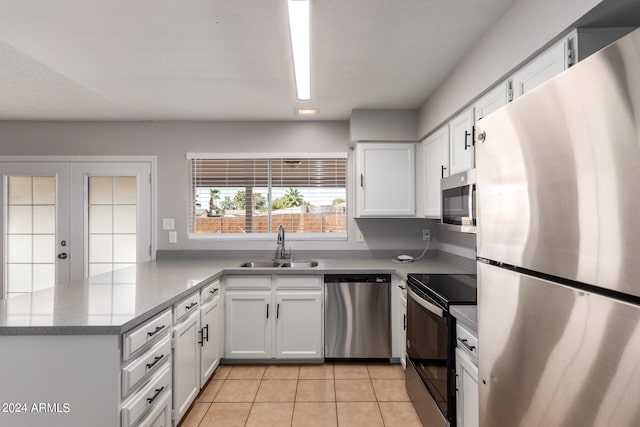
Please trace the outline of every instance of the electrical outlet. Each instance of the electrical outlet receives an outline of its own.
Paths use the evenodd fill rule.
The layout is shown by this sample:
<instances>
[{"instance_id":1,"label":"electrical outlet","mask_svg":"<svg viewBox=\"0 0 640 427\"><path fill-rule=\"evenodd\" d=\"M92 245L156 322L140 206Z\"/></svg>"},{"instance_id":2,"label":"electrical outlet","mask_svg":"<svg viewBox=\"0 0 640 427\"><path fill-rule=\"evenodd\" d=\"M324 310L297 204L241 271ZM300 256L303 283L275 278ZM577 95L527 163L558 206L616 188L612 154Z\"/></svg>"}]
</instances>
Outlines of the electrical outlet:
<instances>
[{"instance_id":1,"label":"electrical outlet","mask_svg":"<svg viewBox=\"0 0 640 427\"><path fill-rule=\"evenodd\" d=\"M424 241L430 241L430 229L423 229L422 232L422 236Z\"/></svg>"}]
</instances>

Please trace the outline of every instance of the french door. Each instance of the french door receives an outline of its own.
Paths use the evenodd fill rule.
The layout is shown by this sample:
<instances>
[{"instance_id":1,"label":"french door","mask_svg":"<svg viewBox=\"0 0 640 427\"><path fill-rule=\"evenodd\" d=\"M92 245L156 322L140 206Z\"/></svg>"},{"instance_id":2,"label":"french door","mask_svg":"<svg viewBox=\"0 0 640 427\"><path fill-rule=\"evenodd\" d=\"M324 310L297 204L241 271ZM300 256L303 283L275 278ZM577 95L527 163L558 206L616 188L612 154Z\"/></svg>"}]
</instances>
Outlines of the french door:
<instances>
[{"instance_id":1,"label":"french door","mask_svg":"<svg viewBox=\"0 0 640 427\"><path fill-rule=\"evenodd\" d=\"M108 283L130 281L122 273L126 268L151 258L151 162L0 162L2 213L2 282L0 297L17 295L88 277Z\"/></svg>"}]
</instances>

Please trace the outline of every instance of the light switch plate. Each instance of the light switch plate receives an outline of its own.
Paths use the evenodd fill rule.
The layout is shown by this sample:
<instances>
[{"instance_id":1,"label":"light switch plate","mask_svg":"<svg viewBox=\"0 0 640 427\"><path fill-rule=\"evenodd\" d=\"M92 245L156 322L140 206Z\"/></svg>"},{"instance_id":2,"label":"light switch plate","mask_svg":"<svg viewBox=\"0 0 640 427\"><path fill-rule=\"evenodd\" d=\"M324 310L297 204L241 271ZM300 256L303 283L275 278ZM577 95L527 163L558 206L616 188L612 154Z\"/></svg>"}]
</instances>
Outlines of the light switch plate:
<instances>
[{"instance_id":1,"label":"light switch plate","mask_svg":"<svg viewBox=\"0 0 640 427\"><path fill-rule=\"evenodd\" d=\"M163 230L174 230L174 219L172 218L163 218Z\"/></svg>"},{"instance_id":2,"label":"light switch plate","mask_svg":"<svg viewBox=\"0 0 640 427\"><path fill-rule=\"evenodd\" d=\"M173 244L177 243L177 232L173 231L170 231L169 234L169 243Z\"/></svg>"}]
</instances>

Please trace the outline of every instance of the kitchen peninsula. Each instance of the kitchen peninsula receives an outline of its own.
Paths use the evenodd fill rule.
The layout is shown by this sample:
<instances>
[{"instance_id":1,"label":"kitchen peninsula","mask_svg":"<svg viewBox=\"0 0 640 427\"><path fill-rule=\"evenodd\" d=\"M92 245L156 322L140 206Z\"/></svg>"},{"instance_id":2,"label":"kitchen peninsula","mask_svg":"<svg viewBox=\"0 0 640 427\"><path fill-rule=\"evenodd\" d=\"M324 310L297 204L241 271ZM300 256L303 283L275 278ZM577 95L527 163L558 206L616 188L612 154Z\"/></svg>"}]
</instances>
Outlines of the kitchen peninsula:
<instances>
[{"instance_id":1,"label":"kitchen peninsula","mask_svg":"<svg viewBox=\"0 0 640 427\"><path fill-rule=\"evenodd\" d=\"M155 402L171 408L170 394L171 380L170 347L165 359L163 347L172 323L171 308L222 278L234 275L320 276L331 273L391 273L397 281L406 279L407 274L417 272L444 273L466 273L463 269L436 258L405 264L396 263L388 259L318 259L318 266L311 268L240 268L246 257L220 259L163 259L139 264L130 271L130 280L124 283L100 283L97 278L43 290L2 301L0 308L0 351L3 361L0 371L3 380L13 387L2 387L0 401L6 408L0 414L0 425L25 426L39 424L53 426L83 425L116 426L133 424L137 416L144 421L156 415L156 409L148 410ZM127 385L136 375L136 360L145 357L150 348L161 356L139 362L149 371L135 388ZM138 331L150 337L148 346L135 349ZM146 390L144 383L152 381L159 385ZM139 402L132 402L141 391L143 398Z\"/></svg>"}]
</instances>

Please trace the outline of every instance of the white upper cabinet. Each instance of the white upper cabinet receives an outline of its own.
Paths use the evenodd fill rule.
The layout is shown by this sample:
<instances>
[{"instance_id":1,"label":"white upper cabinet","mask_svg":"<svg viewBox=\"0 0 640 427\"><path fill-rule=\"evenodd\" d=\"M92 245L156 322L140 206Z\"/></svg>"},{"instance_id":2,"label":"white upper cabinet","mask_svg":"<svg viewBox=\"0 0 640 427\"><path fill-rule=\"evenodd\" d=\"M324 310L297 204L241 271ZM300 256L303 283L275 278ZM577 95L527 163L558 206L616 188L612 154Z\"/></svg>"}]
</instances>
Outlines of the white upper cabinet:
<instances>
[{"instance_id":1,"label":"white upper cabinet","mask_svg":"<svg viewBox=\"0 0 640 427\"><path fill-rule=\"evenodd\" d=\"M450 174L453 174L474 168L474 150L473 139L474 109L470 108L455 116L449 123L450 153L449 159L450 161Z\"/></svg>"},{"instance_id":2,"label":"white upper cabinet","mask_svg":"<svg viewBox=\"0 0 640 427\"><path fill-rule=\"evenodd\" d=\"M449 175L449 125L444 125L439 129L428 137L422 142L423 147L424 165L424 216L427 218L440 218L441 214L441 197L440 182L441 178Z\"/></svg>"},{"instance_id":3,"label":"white upper cabinet","mask_svg":"<svg viewBox=\"0 0 640 427\"><path fill-rule=\"evenodd\" d=\"M474 118L476 122L481 119L500 108L506 105L508 101L508 86L506 82L496 86L475 101L473 106L474 110Z\"/></svg>"},{"instance_id":4,"label":"white upper cabinet","mask_svg":"<svg viewBox=\"0 0 640 427\"><path fill-rule=\"evenodd\" d=\"M512 77L512 87L514 99L519 97L564 71L568 66L568 40L565 39L556 44L517 71Z\"/></svg>"},{"instance_id":5,"label":"white upper cabinet","mask_svg":"<svg viewBox=\"0 0 640 427\"><path fill-rule=\"evenodd\" d=\"M357 217L415 217L415 143L359 143L357 147L356 170L356 179Z\"/></svg>"},{"instance_id":6,"label":"white upper cabinet","mask_svg":"<svg viewBox=\"0 0 640 427\"><path fill-rule=\"evenodd\" d=\"M557 75L571 66L610 44L634 29L630 27L622 27L620 28L578 28L574 30L561 40L515 72L511 79L514 99L524 94Z\"/></svg>"}]
</instances>

